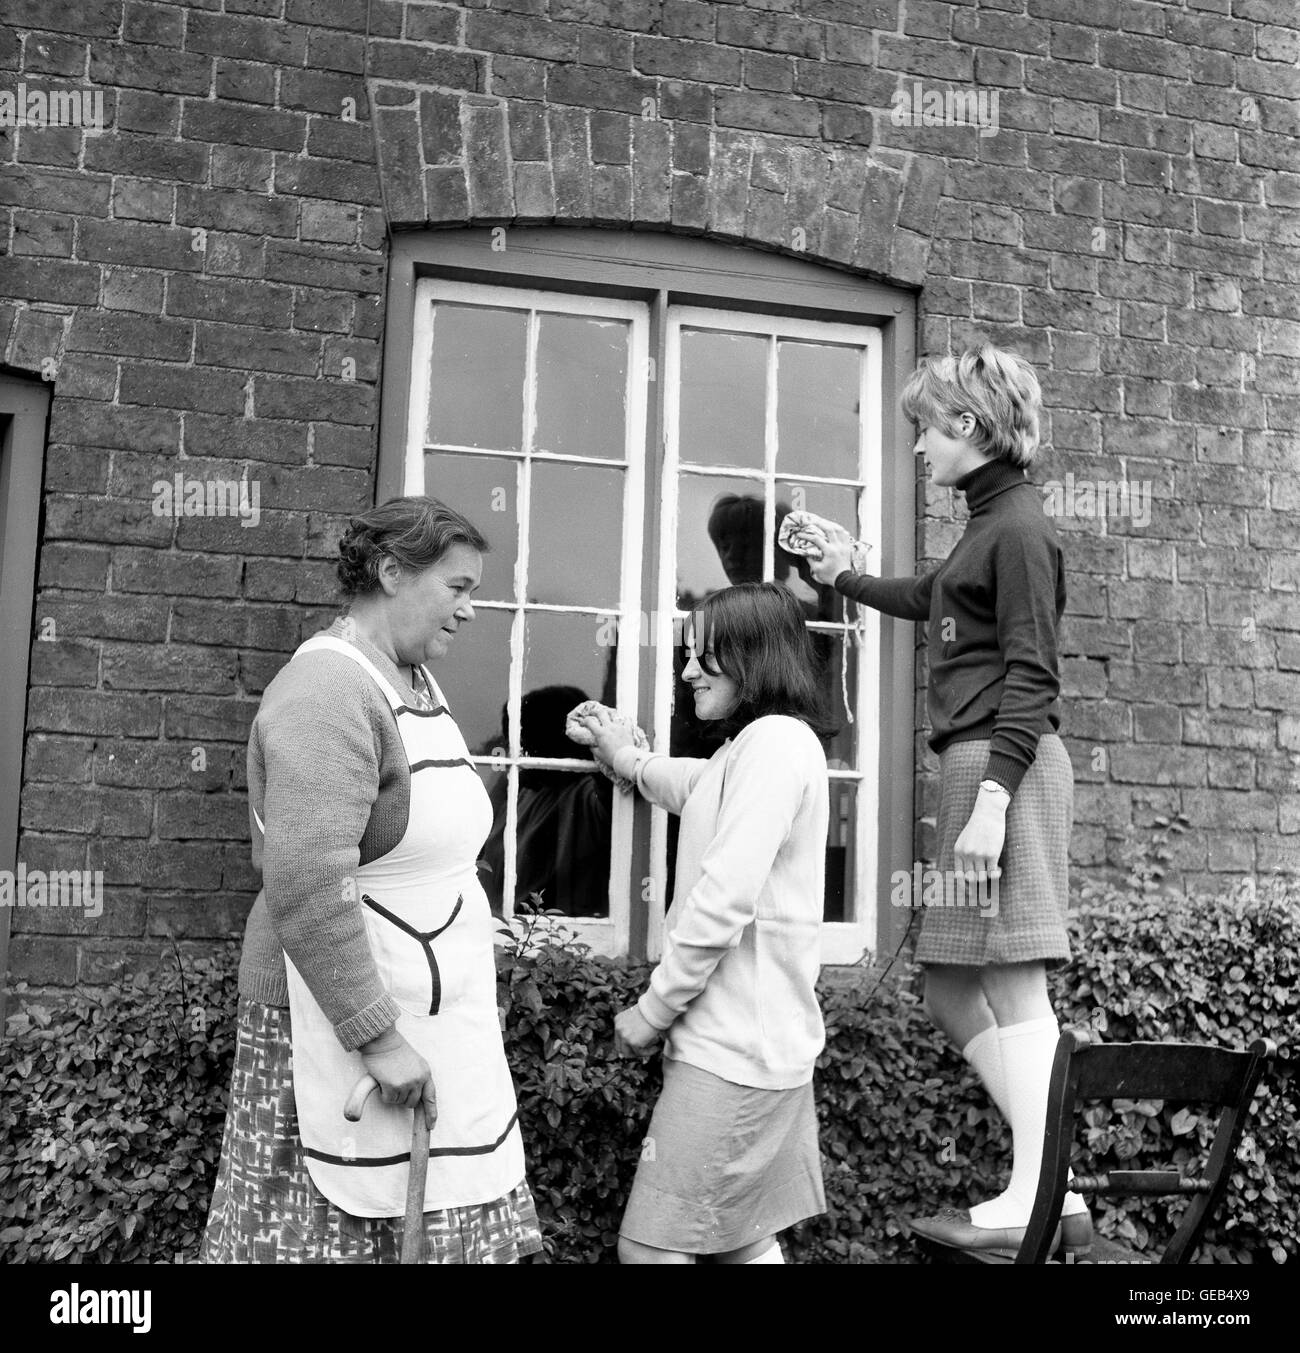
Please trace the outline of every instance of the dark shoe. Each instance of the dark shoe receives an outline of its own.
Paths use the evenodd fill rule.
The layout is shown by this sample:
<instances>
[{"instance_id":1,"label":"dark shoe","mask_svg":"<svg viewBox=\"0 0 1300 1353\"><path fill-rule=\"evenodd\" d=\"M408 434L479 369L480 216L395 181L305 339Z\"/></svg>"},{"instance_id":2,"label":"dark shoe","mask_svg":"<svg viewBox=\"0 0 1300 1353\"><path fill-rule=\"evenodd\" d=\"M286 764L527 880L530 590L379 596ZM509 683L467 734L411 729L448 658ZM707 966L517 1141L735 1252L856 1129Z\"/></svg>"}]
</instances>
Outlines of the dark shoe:
<instances>
[{"instance_id":1,"label":"dark shoe","mask_svg":"<svg viewBox=\"0 0 1300 1353\"><path fill-rule=\"evenodd\" d=\"M936 1215L909 1222L911 1230L916 1234L932 1242L954 1248L1006 1259L1015 1259L1024 1240L1027 1228L992 1228L975 1226L971 1221L969 1210L945 1207ZM1054 1253L1062 1242L1062 1226L1058 1224L1049 1253ZM1088 1242L1090 1246L1091 1220L1088 1216Z\"/></svg>"}]
</instances>

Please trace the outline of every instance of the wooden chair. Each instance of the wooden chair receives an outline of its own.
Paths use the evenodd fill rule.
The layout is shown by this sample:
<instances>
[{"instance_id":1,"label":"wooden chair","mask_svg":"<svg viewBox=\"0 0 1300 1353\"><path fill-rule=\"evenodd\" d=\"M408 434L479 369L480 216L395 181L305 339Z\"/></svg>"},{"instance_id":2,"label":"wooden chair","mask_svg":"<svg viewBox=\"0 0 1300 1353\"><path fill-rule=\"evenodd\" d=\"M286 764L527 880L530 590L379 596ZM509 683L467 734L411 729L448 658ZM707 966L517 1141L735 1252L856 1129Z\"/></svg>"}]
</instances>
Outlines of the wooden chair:
<instances>
[{"instance_id":1,"label":"wooden chair","mask_svg":"<svg viewBox=\"0 0 1300 1353\"><path fill-rule=\"evenodd\" d=\"M1276 1048L1271 1040L1257 1038L1246 1051L1231 1051L1206 1045L1138 1042L1123 1044L1104 1043L1084 1029L1063 1029L1056 1050L1048 1101L1043 1157L1034 1205L1015 1264L1045 1264L1064 1200L1077 1109L1081 1100L1159 1099L1211 1105L1222 1110L1203 1175L1189 1177L1174 1169L1114 1170L1095 1176L1077 1176L1067 1185L1076 1193L1109 1196L1193 1196L1178 1228L1157 1262L1098 1238L1094 1245L1109 1261L1172 1264L1190 1262L1212 1214L1223 1197L1255 1089ZM951 1262L1010 1263L1006 1258L927 1244L928 1251Z\"/></svg>"}]
</instances>

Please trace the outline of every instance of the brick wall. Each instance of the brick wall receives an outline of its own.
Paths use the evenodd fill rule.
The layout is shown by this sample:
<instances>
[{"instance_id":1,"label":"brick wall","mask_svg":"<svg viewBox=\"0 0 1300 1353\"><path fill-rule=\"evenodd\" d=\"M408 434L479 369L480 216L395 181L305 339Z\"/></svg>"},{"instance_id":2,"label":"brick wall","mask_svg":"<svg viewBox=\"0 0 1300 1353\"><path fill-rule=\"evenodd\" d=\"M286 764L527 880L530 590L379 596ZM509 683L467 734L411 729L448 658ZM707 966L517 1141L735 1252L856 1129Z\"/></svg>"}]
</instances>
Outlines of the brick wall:
<instances>
[{"instance_id":1,"label":"brick wall","mask_svg":"<svg viewBox=\"0 0 1300 1353\"><path fill-rule=\"evenodd\" d=\"M53 380L36 618L19 856L30 868L103 868L108 897L103 918L16 911L11 976L54 987L153 962L168 935L198 945L238 930L256 883L247 863L242 747L260 692L296 644L330 613L330 557L341 518L373 495L386 228L551 222L659 229L750 243L919 289L924 351L988 338L1022 350L1043 372L1050 453L1035 478L1151 481L1151 521L1062 519L1071 573L1063 675L1077 790L1076 864L1100 869L1160 814L1183 810L1192 823L1175 865L1194 884L1300 866L1300 607L1300 358L1295 14L1268 0L992 0L982 5L916 0L508 0L457 5L354 0L0 0L0 86L103 87L109 128L7 131L0 174L3 363ZM151 485L177 473L259 481L262 521L153 515ZM997 135L970 127L894 126L889 98L916 83L999 93ZM939 558L960 530L944 490L923 503L920 552ZM932 776L917 797L933 811Z\"/></svg>"}]
</instances>

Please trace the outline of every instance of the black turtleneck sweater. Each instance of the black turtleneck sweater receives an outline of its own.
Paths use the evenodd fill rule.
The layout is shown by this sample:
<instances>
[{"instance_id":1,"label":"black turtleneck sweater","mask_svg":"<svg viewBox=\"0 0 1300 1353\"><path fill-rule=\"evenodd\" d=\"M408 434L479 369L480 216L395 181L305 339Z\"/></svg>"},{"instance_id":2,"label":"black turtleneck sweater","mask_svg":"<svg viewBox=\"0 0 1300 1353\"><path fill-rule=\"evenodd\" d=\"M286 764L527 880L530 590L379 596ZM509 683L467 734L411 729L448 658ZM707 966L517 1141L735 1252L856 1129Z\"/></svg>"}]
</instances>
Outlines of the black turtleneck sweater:
<instances>
[{"instance_id":1,"label":"black turtleneck sweater","mask_svg":"<svg viewBox=\"0 0 1300 1353\"><path fill-rule=\"evenodd\" d=\"M935 569L916 578L880 579L845 571L836 579L835 588L851 599L898 618L928 621L930 746L938 753L953 742L988 738L992 741L983 778L995 779L1013 794L1034 759L1041 734L1059 729L1057 634L1066 599L1063 555L1041 494L1018 469L1001 459L987 462L954 485L965 492L971 518L949 558Z\"/></svg>"}]
</instances>

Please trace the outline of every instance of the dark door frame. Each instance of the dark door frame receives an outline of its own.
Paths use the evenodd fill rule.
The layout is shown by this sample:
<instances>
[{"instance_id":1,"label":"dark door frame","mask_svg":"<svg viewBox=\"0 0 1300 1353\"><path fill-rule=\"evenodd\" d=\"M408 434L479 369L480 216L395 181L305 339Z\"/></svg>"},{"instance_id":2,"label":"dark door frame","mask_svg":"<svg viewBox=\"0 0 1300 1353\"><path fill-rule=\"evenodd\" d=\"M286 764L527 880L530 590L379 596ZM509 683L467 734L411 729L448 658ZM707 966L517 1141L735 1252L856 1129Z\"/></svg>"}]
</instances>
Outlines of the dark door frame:
<instances>
[{"instance_id":1,"label":"dark door frame","mask_svg":"<svg viewBox=\"0 0 1300 1353\"><path fill-rule=\"evenodd\" d=\"M0 806L0 870L16 871L19 815L31 641L41 509L46 430L50 399L50 387L41 381L0 373L0 637ZM5 982L9 967L10 907L0 907L0 1019L4 1014Z\"/></svg>"}]
</instances>

